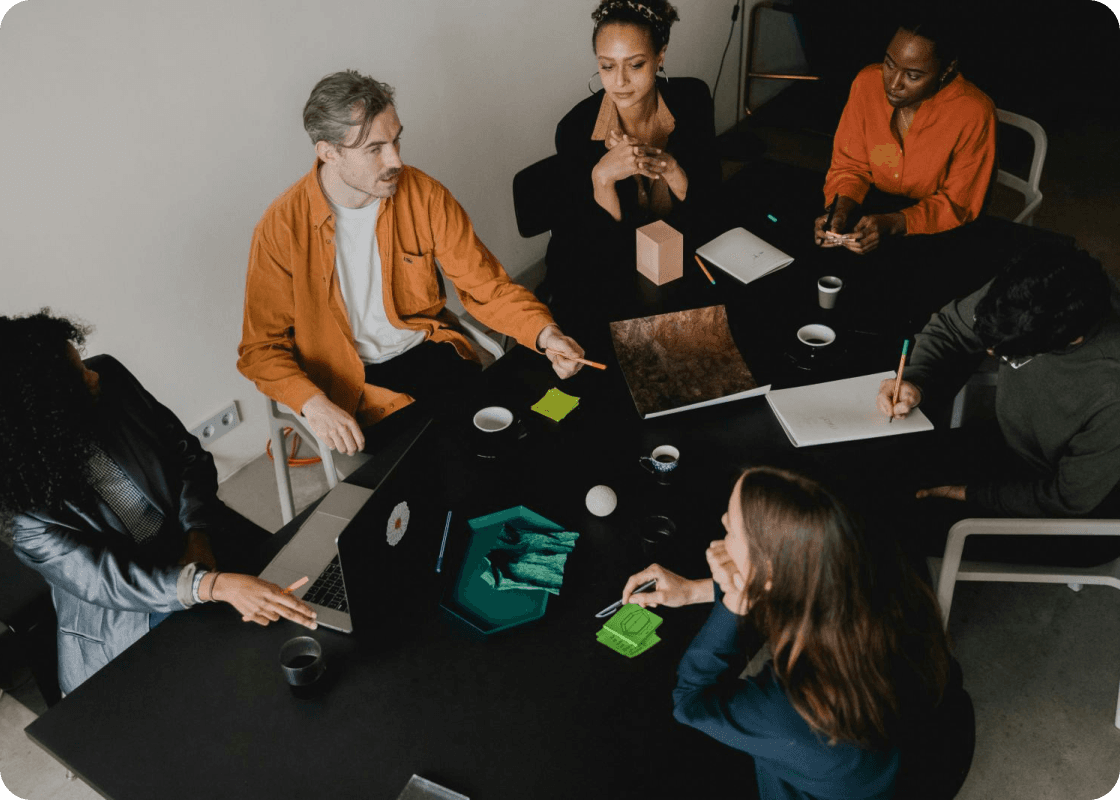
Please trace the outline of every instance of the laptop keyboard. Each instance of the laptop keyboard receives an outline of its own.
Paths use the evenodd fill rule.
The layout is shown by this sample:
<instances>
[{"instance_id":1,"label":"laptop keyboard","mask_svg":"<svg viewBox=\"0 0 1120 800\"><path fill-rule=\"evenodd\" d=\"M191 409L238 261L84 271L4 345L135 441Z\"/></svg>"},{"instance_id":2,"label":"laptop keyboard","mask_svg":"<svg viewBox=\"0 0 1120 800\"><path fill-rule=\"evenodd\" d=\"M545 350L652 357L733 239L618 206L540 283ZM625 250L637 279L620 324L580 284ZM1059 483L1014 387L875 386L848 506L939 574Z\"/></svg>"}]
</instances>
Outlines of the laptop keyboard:
<instances>
[{"instance_id":1,"label":"laptop keyboard","mask_svg":"<svg viewBox=\"0 0 1120 800\"><path fill-rule=\"evenodd\" d=\"M339 611L343 613L349 613L347 597L343 583L340 559L337 554L301 599L305 602L312 603Z\"/></svg>"}]
</instances>

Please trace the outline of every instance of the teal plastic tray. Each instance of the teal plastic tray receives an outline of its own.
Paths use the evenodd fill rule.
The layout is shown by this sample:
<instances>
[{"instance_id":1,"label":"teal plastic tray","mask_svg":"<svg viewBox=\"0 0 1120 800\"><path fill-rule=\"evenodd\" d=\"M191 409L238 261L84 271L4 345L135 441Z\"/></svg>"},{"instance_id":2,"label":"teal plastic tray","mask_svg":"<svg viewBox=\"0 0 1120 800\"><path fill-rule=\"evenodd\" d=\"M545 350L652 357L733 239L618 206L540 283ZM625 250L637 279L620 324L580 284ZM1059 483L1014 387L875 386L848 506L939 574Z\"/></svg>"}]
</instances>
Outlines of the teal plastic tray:
<instances>
[{"instance_id":1,"label":"teal plastic tray","mask_svg":"<svg viewBox=\"0 0 1120 800\"><path fill-rule=\"evenodd\" d=\"M544 615L549 595L546 590L496 590L481 577L488 568L485 558L495 545L503 523L519 520L539 528L563 531L563 527L523 506L517 506L469 520L468 525L472 532L471 542L457 577L442 605L448 611L481 633L490 634L509 629L538 619Z\"/></svg>"}]
</instances>

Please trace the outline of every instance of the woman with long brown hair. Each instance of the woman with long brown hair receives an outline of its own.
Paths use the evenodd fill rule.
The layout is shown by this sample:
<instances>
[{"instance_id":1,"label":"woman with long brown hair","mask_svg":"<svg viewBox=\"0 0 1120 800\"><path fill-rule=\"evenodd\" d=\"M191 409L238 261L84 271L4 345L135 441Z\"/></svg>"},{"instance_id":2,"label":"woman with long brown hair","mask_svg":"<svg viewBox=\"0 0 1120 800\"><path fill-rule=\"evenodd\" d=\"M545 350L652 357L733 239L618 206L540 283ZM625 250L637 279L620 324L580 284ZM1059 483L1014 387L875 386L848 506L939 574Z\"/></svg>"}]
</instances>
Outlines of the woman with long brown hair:
<instances>
[{"instance_id":1,"label":"woman with long brown hair","mask_svg":"<svg viewBox=\"0 0 1120 800\"><path fill-rule=\"evenodd\" d=\"M762 466L745 472L736 483L723 519L726 538L712 542L706 554L713 578L689 581L655 564L628 579L622 600L649 606L714 602L712 613L681 661L674 697L676 719L754 757L761 798L887 798L897 796L900 770L912 780L936 763L936 775L922 775L923 791L906 797L951 797L964 779L971 756L971 705L961 686L932 592L891 543L875 541L832 493L803 476ZM739 680L752 634L770 646L771 659L759 674ZM948 747L947 727L961 727L963 748ZM631 594L638 584L657 578L656 592Z\"/></svg>"}]
</instances>

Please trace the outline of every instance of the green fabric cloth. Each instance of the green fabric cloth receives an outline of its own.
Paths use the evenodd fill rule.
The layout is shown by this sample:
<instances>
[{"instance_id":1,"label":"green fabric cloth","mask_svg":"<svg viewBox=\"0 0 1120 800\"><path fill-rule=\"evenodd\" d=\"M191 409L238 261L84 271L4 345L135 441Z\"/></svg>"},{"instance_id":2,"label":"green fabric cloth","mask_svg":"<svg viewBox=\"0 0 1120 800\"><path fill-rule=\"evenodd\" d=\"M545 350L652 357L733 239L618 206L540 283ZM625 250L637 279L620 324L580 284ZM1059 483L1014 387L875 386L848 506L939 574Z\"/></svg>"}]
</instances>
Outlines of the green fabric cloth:
<instances>
[{"instance_id":1,"label":"green fabric cloth","mask_svg":"<svg viewBox=\"0 0 1120 800\"><path fill-rule=\"evenodd\" d=\"M503 524L495 546L485 558L487 568L482 573L482 579L497 590L520 589L542 589L558 596L567 556L574 548L579 533L536 528L523 524L516 526L508 522Z\"/></svg>"}]
</instances>

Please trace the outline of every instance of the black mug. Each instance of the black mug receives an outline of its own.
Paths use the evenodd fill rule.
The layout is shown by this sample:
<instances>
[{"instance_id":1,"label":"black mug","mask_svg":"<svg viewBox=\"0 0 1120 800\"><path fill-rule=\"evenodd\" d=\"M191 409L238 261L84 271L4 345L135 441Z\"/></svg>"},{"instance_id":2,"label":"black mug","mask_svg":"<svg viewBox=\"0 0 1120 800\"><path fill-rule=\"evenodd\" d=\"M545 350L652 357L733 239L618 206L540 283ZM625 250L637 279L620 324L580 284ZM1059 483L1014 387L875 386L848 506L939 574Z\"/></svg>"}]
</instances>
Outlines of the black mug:
<instances>
[{"instance_id":1,"label":"black mug","mask_svg":"<svg viewBox=\"0 0 1120 800\"><path fill-rule=\"evenodd\" d=\"M321 680L326 666L321 646L317 640L308 636L301 636L289 640L281 647L279 657L282 669L293 695L302 698L312 697L318 693L324 685Z\"/></svg>"},{"instance_id":2,"label":"black mug","mask_svg":"<svg viewBox=\"0 0 1120 800\"><path fill-rule=\"evenodd\" d=\"M655 559L664 558L666 552L673 543L676 530L675 522L667 516L655 514L647 516L639 522L639 532L643 553L646 558Z\"/></svg>"}]
</instances>

